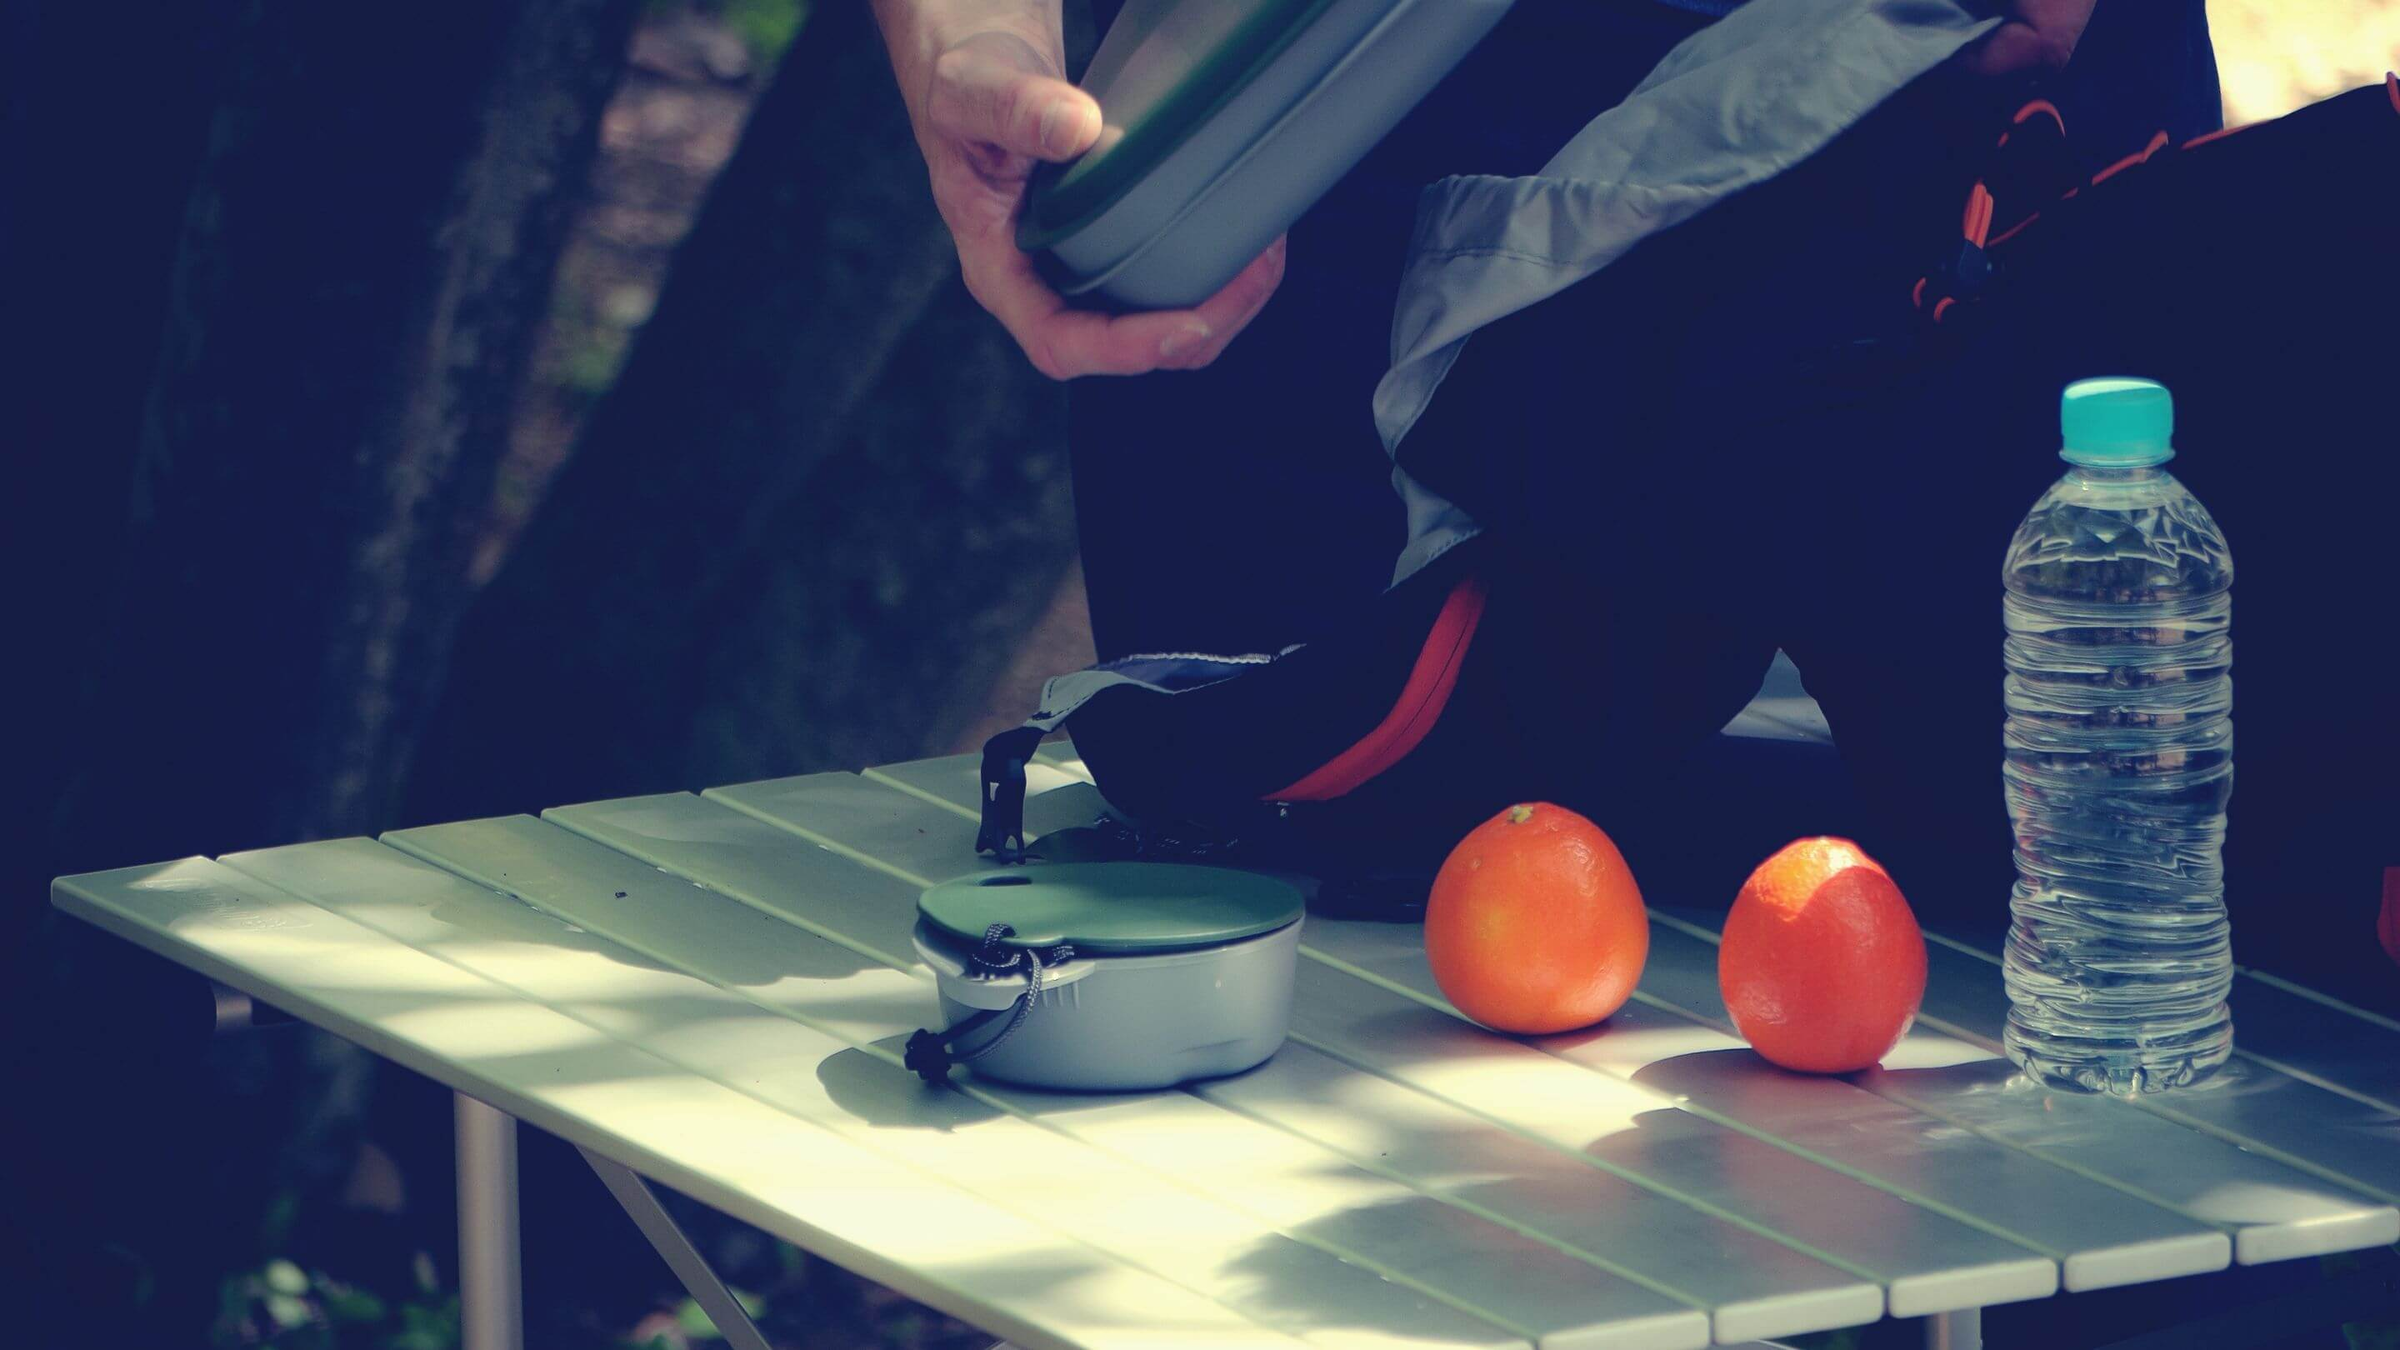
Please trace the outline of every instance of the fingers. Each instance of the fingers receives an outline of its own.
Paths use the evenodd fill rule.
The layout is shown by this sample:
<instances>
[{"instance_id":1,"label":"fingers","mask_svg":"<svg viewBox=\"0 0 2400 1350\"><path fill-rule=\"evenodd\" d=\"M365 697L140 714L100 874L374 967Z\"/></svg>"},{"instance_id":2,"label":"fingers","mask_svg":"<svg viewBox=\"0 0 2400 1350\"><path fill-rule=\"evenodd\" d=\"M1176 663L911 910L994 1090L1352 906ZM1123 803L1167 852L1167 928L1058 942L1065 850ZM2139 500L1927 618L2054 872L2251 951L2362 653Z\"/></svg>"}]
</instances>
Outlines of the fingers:
<instances>
[{"instance_id":1,"label":"fingers","mask_svg":"<svg viewBox=\"0 0 2400 1350\"><path fill-rule=\"evenodd\" d=\"M960 239L962 268L971 294L1008 329L1037 370L1051 379L1062 380L1097 374L1138 374L1157 369L1198 349L1215 335L1209 325L1193 311L1149 312L1115 316L1073 309L1041 280L1028 257L1007 243L996 249Z\"/></svg>"},{"instance_id":2,"label":"fingers","mask_svg":"<svg viewBox=\"0 0 2400 1350\"><path fill-rule=\"evenodd\" d=\"M1280 237L1218 293L1192 309L1112 315L1074 309L1049 287L1014 243L1015 214L1030 160L1068 160L1090 148L1102 133L1102 118L1096 101L1056 76L1056 65L1017 34L994 31L969 36L936 59L925 111L925 123L946 148L927 142L937 204L953 232L969 292L1008 329L1035 367L1052 379L1205 367L1261 312L1282 279L1286 245Z\"/></svg>"},{"instance_id":3,"label":"fingers","mask_svg":"<svg viewBox=\"0 0 2400 1350\"><path fill-rule=\"evenodd\" d=\"M966 39L936 59L925 116L938 132L968 142L995 145L1015 155L1044 160L1067 160L1084 152L1100 137L1100 107L1090 96L1057 76L1053 68L1024 40L1007 33L987 32Z\"/></svg>"},{"instance_id":4,"label":"fingers","mask_svg":"<svg viewBox=\"0 0 2400 1350\"><path fill-rule=\"evenodd\" d=\"M1113 315L1075 309L1042 282L1029 259L1011 245L998 249L961 237L961 260L970 293L1008 329L1037 370L1060 381L1090 375L1135 375L1162 369L1196 369L1211 363L1262 310L1282 278L1287 246L1280 238L1214 296L1193 309Z\"/></svg>"},{"instance_id":5,"label":"fingers","mask_svg":"<svg viewBox=\"0 0 2400 1350\"><path fill-rule=\"evenodd\" d=\"M1280 285L1285 269L1288 245L1286 236L1280 236L1217 293L1196 307L1194 314L1211 329L1211 336L1191 349L1168 356L1162 363L1173 368L1197 369L1212 363L1233 339L1257 317Z\"/></svg>"}]
</instances>

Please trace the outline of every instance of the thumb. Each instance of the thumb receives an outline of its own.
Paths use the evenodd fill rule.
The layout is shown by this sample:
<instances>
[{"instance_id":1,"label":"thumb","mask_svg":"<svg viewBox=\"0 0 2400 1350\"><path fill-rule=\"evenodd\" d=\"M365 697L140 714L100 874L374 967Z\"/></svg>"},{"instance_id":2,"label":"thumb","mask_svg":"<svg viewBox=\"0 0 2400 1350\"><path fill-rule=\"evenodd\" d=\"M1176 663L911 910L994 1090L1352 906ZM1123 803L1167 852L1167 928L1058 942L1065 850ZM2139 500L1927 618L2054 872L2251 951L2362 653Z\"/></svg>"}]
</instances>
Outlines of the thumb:
<instances>
[{"instance_id":1,"label":"thumb","mask_svg":"<svg viewBox=\"0 0 2400 1350\"><path fill-rule=\"evenodd\" d=\"M1968 70L1977 75L1996 77L2036 70L2054 71L2065 64L2065 58L2057 49L2055 42L2039 30L2026 23L2010 20L1969 46L1962 58Z\"/></svg>"},{"instance_id":2,"label":"thumb","mask_svg":"<svg viewBox=\"0 0 2400 1350\"><path fill-rule=\"evenodd\" d=\"M1102 119L1096 100L1050 72L1052 68L1024 40L1005 33L982 33L969 38L937 58L928 106L928 120L940 131L965 140L990 143L1012 153L1043 160L1066 160L1082 153L1099 137Z\"/></svg>"}]
</instances>

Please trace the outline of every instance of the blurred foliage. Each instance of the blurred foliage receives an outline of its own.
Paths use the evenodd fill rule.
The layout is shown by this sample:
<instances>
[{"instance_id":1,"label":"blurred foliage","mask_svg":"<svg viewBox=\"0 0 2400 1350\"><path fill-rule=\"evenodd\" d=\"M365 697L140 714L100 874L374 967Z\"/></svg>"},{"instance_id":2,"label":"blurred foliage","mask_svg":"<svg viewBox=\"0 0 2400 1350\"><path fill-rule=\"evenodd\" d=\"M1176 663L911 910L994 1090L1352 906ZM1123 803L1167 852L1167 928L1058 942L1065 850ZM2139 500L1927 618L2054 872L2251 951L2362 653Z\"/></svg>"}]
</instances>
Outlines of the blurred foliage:
<instances>
[{"instance_id":1,"label":"blurred foliage","mask_svg":"<svg viewBox=\"0 0 2400 1350\"><path fill-rule=\"evenodd\" d=\"M714 18L741 37L762 69L771 69L795 37L806 18L811 0L648 0L652 13L695 12Z\"/></svg>"},{"instance_id":2,"label":"blurred foliage","mask_svg":"<svg viewBox=\"0 0 2400 1350\"><path fill-rule=\"evenodd\" d=\"M745 40L762 67L771 67L789 46L806 17L808 0L724 0L722 19Z\"/></svg>"},{"instance_id":3,"label":"blurred foliage","mask_svg":"<svg viewBox=\"0 0 2400 1350\"><path fill-rule=\"evenodd\" d=\"M2286 0L2207 0L2229 124L2279 116L2340 91L2379 81L2400 51L2400 0L2313 0L2305 5Z\"/></svg>"},{"instance_id":4,"label":"blurred foliage","mask_svg":"<svg viewBox=\"0 0 2400 1350\"><path fill-rule=\"evenodd\" d=\"M2350 1350L2400 1350L2400 1315L2343 1325L2342 1332ZM2365 1269L2380 1260L2400 1259L2400 1244L2396 1244L2385 1253L2365 1252L2344 1253L2322 1258L2320 1264L2325 1274L2333 1278Z\"/></svg>"},{"instance_id":5,"label":"blurred foliage","mask_svg":"<svg viewBox=\"0 0 2400 1350\"><path fill-rule=\"evenodd\" d=\"M645 1325L652 1328L647 1335L621 1341L619 1350L693 1350L726 1340L708 1313L693 1299L686 1297L672 1312ZM729 1287L729 1291L755 1323L766 1317L766 1305L759 1297L744 1290Z\"/></svg>"},{"instance_id":6,"label":"blurred foliage","mask_svg":"<svg viewBox=\"0 0 2400 1350\"><path fill-rule=\"evenodd\" d=\"M453 1350L460 1342L459 1300L455 1292L441 1289L431 1257L420 1252L413 1264L411 1288L381 1294L277 1256L255 1269L229 1275L222 1283L210 1344L222 1350L264 1346L276 1350Z\"/></svg>"}]
</instances>

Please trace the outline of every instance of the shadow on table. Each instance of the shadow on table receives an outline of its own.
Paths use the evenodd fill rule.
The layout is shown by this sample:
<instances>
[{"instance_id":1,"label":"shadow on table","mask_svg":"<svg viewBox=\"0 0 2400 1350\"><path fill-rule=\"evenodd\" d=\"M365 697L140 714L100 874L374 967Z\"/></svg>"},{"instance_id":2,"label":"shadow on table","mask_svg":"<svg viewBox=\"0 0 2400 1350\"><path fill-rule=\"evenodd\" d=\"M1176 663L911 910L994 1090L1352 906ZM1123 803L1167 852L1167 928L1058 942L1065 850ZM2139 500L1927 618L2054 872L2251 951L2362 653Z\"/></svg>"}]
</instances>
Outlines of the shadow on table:
<instances>
[{"instance_id":1,"label":"shadow on table","mask_svg":"<svg viewBox=\"0 0 2400 1350\"><path fill-rule=\"evenodd\" d=\"M1140 1195L1112 1200L1110 1172L1050 1177L1037 1186L1024 1186L1018 1166L1004 1162L983 1178L961 1177L962 1183L1039 1221L1046 1207L1074 1209L1074 1232L1140 1262L1169 1260L1165 1273L1263 1324L1293 1333L1338 1328L1433 1342L1510 1339L1497 1328L1423 1294L1397 1289L1378 1267L1423 1245L1423 1232L1476 1228L1551 1279L1579 1273L1554 1250L1395 1185L1378 1185L1331 1152L1322 1152L1310 1168L1280 1168L1269 1185L1279 1189L1327 1184L1402 1192L1402 1199L1339 1210L1270 1232L1216 1264L1189 1261L1178 1215L1161 1215ZM1162 1094L1034 1092L984 1081L975 1089L1004 1095L1011 1111L959 1090L931 1088L873 1054L851 1049L821 1062L817 1076L831 1098L861 1121L878 1129L969 1130L1023 1115L1035 1128L1071 1124L1066 1117L1142 1111L1145 1100ZM1073 1133L1112 1153L1108 1132L1143 1128L1137 1119L1085 1123ZM1169 1176L1214 1192L1208 1155L1196 1155ZM1045 1205L1044 1193L1052 1187L1079 1189L1073 1205ZM1158 1173L1158 1158L1147 1154L1118 1159L1129 1168ZM1226 1197L1265 1225L1256 1190L1248 1198ZM1363 1253L1367 1261L1344 1260L1342 1253Z\"/></svg>"},{"instance_id":2,"label":"shadow on table","mask_svg":"<svg viewBox=\"0 0 2400 1350\"><path fill-rule=\"evenodd\" d=\"M829 1056L819 1063L816 1077L833 1102L858 1120L874 1128L905 1128L950 1131L1004 1118L1008 1113L967 1093L928 1086L912 1074L882 1058L855 1047ZM898 1055L906 1036L897 1036L878 1043L878 1047Z\"/></svg>"}]
</instances>

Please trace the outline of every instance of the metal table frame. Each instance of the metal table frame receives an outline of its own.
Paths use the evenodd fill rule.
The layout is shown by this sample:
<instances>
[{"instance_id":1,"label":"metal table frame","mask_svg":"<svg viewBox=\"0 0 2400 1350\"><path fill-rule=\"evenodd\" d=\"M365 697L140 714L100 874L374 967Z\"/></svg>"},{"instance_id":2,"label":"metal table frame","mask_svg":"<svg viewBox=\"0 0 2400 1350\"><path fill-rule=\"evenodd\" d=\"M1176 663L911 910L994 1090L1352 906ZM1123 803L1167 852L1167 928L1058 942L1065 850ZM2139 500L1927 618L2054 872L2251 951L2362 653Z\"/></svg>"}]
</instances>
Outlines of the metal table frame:
<instances>
[{"instance_id":1,"label":"metal table frame","mask_svg":"<svg viewBox=\"0 0 2400 1350\"><path fill-rule=\"evenodd\" d=\"M465 1093L453 1091L462 1350L524 1350L522 1273L516 1118ZM636 1170L578 1144L577 1151L734 1350L772 1350L753 1319L660 1201L653 1184ZM260 1005L241 991L211 981L218 1035L298 1021ZM1922 1317L1927 1350L1982 1350L1981 1309L1963 1309ZM1785 1350L1779 1343L1761 1341L1727 1350ZM1016 1350L1003 1340L990 1350Z\"/></svg>"},{"instance_id":2,"label":"metal table frame","mask_svg":"<svg viewBox=\"0 0 2400 1350\"><path fill-rule=\"evenodd\" d=\"M459 1233L462 1350L523 1350L521 1251L515 1118L466 1094L454 1093ZM734 1350L772 1350L751 1317L662 1204L650 1182L634 1170L587 1148L577 1150ZM1013 1350L1003 1341L992 1350Z\"/></svg>"},{"instance_id":3,"label":"metal table frame","mask_svg":"<svg viewBox=\"0 0 2400 1350\"><path fill-rule=\"evenodd\" d=\"M463 1093L454 1091L462 1350L523 1350L521 1247L515 1117ZM660 1201L652 1183L635 1170L588 1148L576 1149L734 1350L772 1350L752 1318ZM220 1035L297 1022L290 1016L259 1005L243 992L211 981L217 1031ZM1920 1317L1926 1350L1982 1350L1981 1309L1969 1308ZM2182 1331L2172 1328L2125 1343L2120 1350L2133 1350ZM1731 1350L1784 1350L1779 1343L1761 1341ZM2387 1277L2377 1307L2394 1304ZM996 1342L990 1350L1015 1350L1007 1342Z\"/></svg>"}]
</instances>

